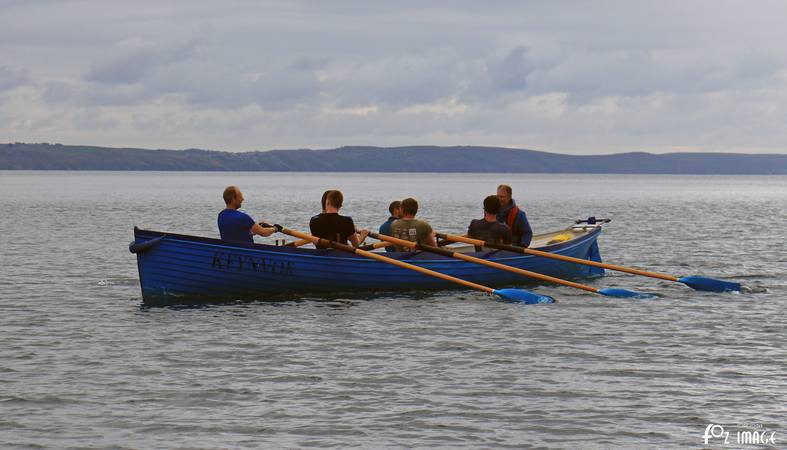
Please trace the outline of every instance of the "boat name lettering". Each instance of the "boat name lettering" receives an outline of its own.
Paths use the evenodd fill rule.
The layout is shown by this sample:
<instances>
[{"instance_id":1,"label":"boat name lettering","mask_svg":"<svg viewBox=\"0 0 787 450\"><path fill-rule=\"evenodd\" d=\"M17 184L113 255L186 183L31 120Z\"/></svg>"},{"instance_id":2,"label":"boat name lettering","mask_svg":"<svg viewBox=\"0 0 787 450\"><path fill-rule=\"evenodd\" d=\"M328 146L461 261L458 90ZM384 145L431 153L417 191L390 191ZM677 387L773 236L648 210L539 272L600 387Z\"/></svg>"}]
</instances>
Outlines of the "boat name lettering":
<instances>
[{"instance_id":1,"label":"boat name lettering","mask_svg":"<svg viewBox=\"0 0 787 450\"><path fill-rule=\"evenodd\" d=\"M229 271L240 272L247 271L277 275L293 276L294 268L294 261L275 260L264 257L243 255L221 252L214 252L212 260L212 269L222 271Z\"/></svg>"}]
</instances>

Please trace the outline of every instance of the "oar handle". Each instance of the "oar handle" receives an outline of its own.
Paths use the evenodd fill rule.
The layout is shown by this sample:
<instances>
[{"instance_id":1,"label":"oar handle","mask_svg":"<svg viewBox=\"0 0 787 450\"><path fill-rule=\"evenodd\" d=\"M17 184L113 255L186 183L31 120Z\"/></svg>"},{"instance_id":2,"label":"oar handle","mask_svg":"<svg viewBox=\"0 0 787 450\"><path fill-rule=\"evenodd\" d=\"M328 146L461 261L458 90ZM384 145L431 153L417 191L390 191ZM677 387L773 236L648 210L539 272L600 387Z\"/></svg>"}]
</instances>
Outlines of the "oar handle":
<instances>
[{"instance_id":1,"label":"oar handle","mask_svg":"<svg viewBox=\"0 0 787 450\"><path fill-rule=\"evenodd\" d=\"M372 250L376 249L390 246L394 245L394 244L387 242L377 242L377 243L360 246L357 248L364 250Z\"/></svg>"},{"instance_id":2,"label":"oar handle","mask_svg":"<svg viewBox=\"0 0 787 450\"><path fill-rule=\"evenodd\" d=\"M466 243L498 249L544 257L559 260L592 266L618 271L672 281L680 281L677 277L669 275L616 265L566 256L522 247L504 244L497 244L476 239L441 233L435 234L442 239L458 242Z\"/></svg>"},{"instance_id":3,"label":"oar handle","mask_svg":"<svg viewBox=\"0 0 787 450\"><path fill-rule=\"evenodd\" d=\"M595 293L599 292L599 289L586 285L522 269L452 251L445 249L409 241L389 236L376 233L370 233L370 236L379 240L391 242L397 245L408 247L414 249L418 249L441 255L458 259L518 274L524 276L567 286Z\"/></svg>"},{"instance_id":4,"label":"oar handle","mask_svg":"<svg viewBox=\"0 0 787 450\"><path fill-rule=\"evenodd\" d=\"M370 231L369 236L375 239L386 242L391 245L396 245L409 248L411 249L422 250L448 257L453 257L455 252L442 248L425 245L391 236L378 234Z\"/></svg>"},{"instance_id":5,"label":"oar handle","mask_svg":"<svg viewBox=\"0 0 787 450\"><path fill-rule=\"evenodd\" d=\"M312 241L310 241L306 239L302 239L300 240L291 242L284 245L284 246L293 247L299 247L311 242Z\"/></svg>"},{"instance_id":6,"label":"oar handle","mask_svg":"<svg viewBox=\"0 0 787 450\"><path fill-rule=\"evenodd\" d=\"M414 271L437 278L452 282L474 289L493 294L495 290L489 287L478 284L411 264L375 253L359 249L346 244L328 240L285 228L276 224L277 231L302 239L307 239L314 243L353 253L383 262Z\"/></svg>"}]
</instances>

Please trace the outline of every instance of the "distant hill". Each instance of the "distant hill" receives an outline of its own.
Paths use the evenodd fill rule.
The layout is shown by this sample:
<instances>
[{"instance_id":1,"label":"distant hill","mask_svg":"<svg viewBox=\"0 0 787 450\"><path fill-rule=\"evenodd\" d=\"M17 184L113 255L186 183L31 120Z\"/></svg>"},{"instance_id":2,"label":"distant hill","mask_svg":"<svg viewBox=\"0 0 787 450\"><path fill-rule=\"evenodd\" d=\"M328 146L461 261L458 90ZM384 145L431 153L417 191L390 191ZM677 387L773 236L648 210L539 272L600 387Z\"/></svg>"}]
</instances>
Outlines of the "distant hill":
<instances>
[{"instance_id":1,"label":"distant hill","mask_svg":"<svg viewBox=\"0 0 787 450\"><path fill-rule=\"evenodd\" d=\"M0 143L0 170L117 170L140 171L271 171L362 172L488 172L511 173L618 173L641 174L787 174L787 154L672 153L659 155L639 152L607 155L575 156L520 149L462 146L452 147L418 146L385 148L377 147L343 147L330 150L278 150L235 153L194 149L180 150L155 150L50 144Z\"/></svg>"}]
</instances>

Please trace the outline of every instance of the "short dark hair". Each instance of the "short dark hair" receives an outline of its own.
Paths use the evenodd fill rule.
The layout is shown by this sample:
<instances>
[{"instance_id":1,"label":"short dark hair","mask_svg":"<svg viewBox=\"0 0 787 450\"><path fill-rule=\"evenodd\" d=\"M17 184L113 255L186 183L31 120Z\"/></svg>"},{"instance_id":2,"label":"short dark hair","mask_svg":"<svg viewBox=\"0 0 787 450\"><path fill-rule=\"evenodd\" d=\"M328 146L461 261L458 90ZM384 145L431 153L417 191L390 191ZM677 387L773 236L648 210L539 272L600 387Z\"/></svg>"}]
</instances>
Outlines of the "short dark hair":
<instances>
[{"instance_id":1,"label":"short dark hair","mask_svg":"<svg viewBox=\"0 0 787 450\"><path fill-rule=\"evenodd\" d=\"M490 214L496 214L501 210L501 205L500 201L496 195L489 195L484 199L483 203L484 211Z\"/></svg>"},{"instance_id":2,"label":"short dark hair","mask_svg":"<svg viewBox=\"0 0 787 450\"><path fill-rule=\"evenodd\" d=\"M321 200L321 204L323 212L324 211L326 207L326 201L328 194L332 191L330 190L326 190L322 195Z\"/></svg>"},{"instance_id":3,"label":"short dark hair","mask_svg":"<svg viewBox=\"0 0 787 450\"><path fill-rule=\"evenodd\" d=\"M402 202L397 200L392 202L391 202L388 209L390 214L393 214L395 209L396 209L401 207L402 203Z\"/></svg>"},{"instance_id":4,"label":"short dark hair","mask_svg":"<svg viewBox=\"0 0 787 450\"><path fill-rule=\"evenodd\" d=\"M418 202L413 198L407 198L401 201L402 214L406 215L413 215L413 216L417 213L418 209Z\"/></svg>"},{"instance_id":5,"label":"short dark hair","mask_svg":"<svg viewBox=\"0 0 787 450\"><path fill-rule=\"evenodd\" d=\"M511 186L503 184L502 184L498 186L497 190L499 190L503 189L509 195L507 196L512 196L512 190Z\"/></svg>"},{"instance_id":6,"label":"short dark hair","mask_svg":"<svg viewBox=\"0 0 787 450\"><path fill-rule=\"evenodd\" d=\"M239 189L235 186L230 186L226 187L223 193L223 198L225 202L225 204L229 205L234 199L237 194L238 190Z\"/></svg>"},{"instance_id":7,"label":"short dark hair","mask_svg":"<svg viewBox=\"0 0 787 450\"><path fill-rule=\"evenodd\" d=\"M325 198L325 202L326 208L329 202L333 207L337 208L341 208L343 203L343 194L338 190L329 190Z\"/></svg>"}]
</instances>

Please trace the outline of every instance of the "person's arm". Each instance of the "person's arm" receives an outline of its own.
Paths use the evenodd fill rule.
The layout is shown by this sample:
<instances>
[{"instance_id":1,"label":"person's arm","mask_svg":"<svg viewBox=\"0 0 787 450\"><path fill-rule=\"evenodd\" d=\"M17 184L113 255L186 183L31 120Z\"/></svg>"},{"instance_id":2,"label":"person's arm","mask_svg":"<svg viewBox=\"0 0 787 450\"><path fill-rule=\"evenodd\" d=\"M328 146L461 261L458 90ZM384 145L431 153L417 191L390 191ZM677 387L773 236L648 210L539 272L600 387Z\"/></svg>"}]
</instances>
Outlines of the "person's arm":
<instances>
[{"instance_id":1,"label":"person's arm","mask_svg":"<svg viewBox=\"0 0 787 450\"><path fill-rule=\"evenodd\" d=\"M433 230L427 237L425 240L425 243L430 246L437 246L436 238L436 234Z\"/></svg>"},{"instance_id":2,"label":"person's arm","mask_svg":"<svg viewBox=\"0 0 787 450\"><path fill-rule=\"evenodd\" d=\"M533 231L530 225L524 210L521 210L523 222L524 234L523 232L522 245L525 247L529 247L533 235Z\"/></svg>"},{"instance_id":3,"label":"person's arm","mask_svg":"<svg viewBox=\"0 0 787 450\"><path fill-rule=\"evenodd\" d=\"M390 229L392 222L393 221L387 220L386 222L382 224L379 228L379 234L390 235Z\"/></svg>"},{"instance_id":4,"label":"person's arm","mask_svg":"<svg viewBox=\"0 0 787 450\"><path fill-rule=\"evenodd\" d=\"M432 246L437 246L436 238L436 234L430 224L426 222L421 221L422 225L422 230L426 232L426 236L423 241L424 244Z\"/></svg>"},{"instance_id":5,"label":"person's arm","mask_svg":"<svg viewBox=\"0 0 787 450\"><path fill-rule=\"evenodd\" d=\"M349 239L352 245L357 248L361 245L370 232L366 229L362 229L350 235Z\"/></svg>"},{"instance_id":6,"label":"person's arm","mask_svg":"<svg viewBox=\"0 0 787 450\"><path fill-rule=\"evenodd\" d=\"M475 222L473 219L468 227L466 234L462 237L468 237L473 239L477 239L477 237L473 231L473 226ZM474 245L474 251L479 252L483 250L483 247L478 245Z\"/></svg>"},{"instance_id":7,"label":"person's arm","mask_svg":"<svg viewBox=\"0 0 787 450\"><path fill-rule=\"evenodd\" d=\"M347 238L351 244L355 247L359 247L368 235L368 229L357 230L353 221L351 217L345 216L345 220L340 233L343 235L349 236Z\"/></svg>"},{"instance_id":8,"label":"person's arm","mask_svg":"<svg viewBox=\"0 0 787 450\"><path fill-rule=\"evenodd\" d=\"M256 234L265 237L269 236L275 233L276 229L272 227L264 227L259 224L255 223L254 223L250 231L254 234Z\"/></svg>"},{"instance_id":9,"label":"person's arm","mask_svg":"<svg viewBox=\"0 0 787 450\"><path fill-rule=\"evenodd\" d=\"M504 228L502 243L506 245L508 245L512 243L512 233L510 229L511 228L509 228L503 224Z\"/></svg>"}]
</instances>

